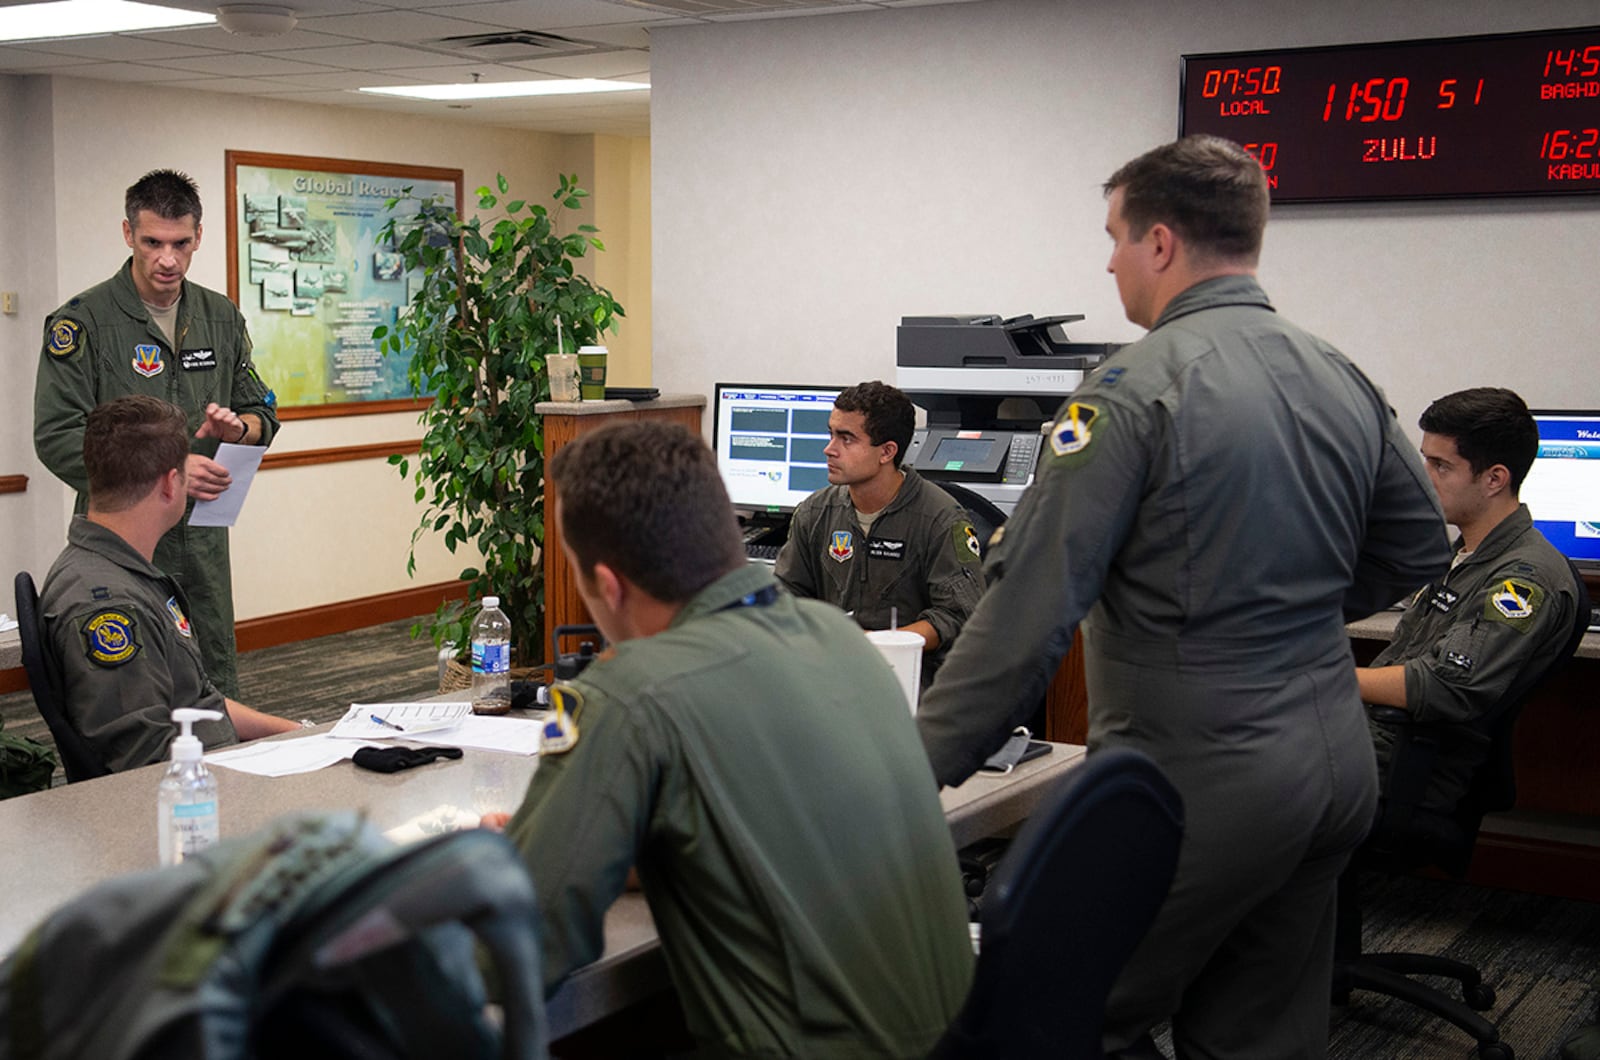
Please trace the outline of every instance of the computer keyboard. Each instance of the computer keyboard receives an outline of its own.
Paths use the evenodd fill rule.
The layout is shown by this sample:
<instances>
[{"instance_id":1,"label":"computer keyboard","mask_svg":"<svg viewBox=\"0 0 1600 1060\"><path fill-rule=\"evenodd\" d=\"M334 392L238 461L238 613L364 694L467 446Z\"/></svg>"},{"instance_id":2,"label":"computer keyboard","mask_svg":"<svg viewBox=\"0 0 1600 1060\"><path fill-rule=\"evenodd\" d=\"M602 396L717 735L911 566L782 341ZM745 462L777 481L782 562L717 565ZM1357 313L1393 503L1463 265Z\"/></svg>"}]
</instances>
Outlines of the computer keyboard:
<instances>
[{"instance_id":1,"label":"computer keyboard","mask_svg":"<svg viewBox=\"0 0 1600 1060\"><path fill-rule=\"evenodd\" d=\"M776 545L751 543L747 542L745 548L748 559L771 563L775 563L781 546Z\"/></svg>"}]
</instances>

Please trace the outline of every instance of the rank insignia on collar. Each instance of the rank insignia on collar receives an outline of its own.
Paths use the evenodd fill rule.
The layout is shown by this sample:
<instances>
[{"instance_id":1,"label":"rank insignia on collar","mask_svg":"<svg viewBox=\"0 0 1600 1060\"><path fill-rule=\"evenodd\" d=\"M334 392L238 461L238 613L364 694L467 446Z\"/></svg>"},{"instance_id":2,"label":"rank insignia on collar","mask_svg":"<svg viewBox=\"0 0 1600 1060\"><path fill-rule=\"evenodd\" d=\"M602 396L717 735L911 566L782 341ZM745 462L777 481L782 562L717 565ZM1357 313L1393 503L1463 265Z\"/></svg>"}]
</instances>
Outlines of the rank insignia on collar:
<instances>
[{"instance_id":1,"label":"rank insignia on collar","mask_svg":"<svg viewBox=\"0 0 1600 1060\"><path fill-rule=\"evenodd\" d=\"M179 633L186 638L192 637L192 626L174 596L169 598L165 605Z\"/></svg>"},{"instance_id":2,"label":"rank insignia on collar","mask_svg":"<svg viewBox=\"0 0 1600 1060\"><path fill-rule=\"evenodd\" d=\"M1099 415L1099 410L1094 406L1079 402L1072 402L1052 427L1050 433L1050 446L1057 457L1081 452L1088 447L1092 439L1092 427Z\"/></svg>"},{"instance_id":3,"label":"rank insignia on collar","mask_svg":"<svg viewBox=\"0 0 1600 1060\"><path fill-rule=\"evenodd\" d=\"M73 354L80 348L82 331L82 326L78 321L68 318L63 318L55 322L50 328L47 343L48 352L55 358L65 358Z\"/></svg>"},{"instance_id":4,"label":"rank insignia on collar","mask_svg":"<svg viewBox=\"0 0 1600 1060\"><path fill-rule=\"evenodd\" d=\"M141 648L135 636L133 619L123 612L107 610L96 613L84 624L81 631L85 639L87 658L104 667L116 667L124 664L134 658Z\"/></svg>"},{"instance_id":5,"label":"rank insignia on collar","mask_svg":"<svg viewBox=\"0 0 1600 1060\"><path fill-rule=\"evenodd\" d=\"M132 366L137 373L147 378L160 374L165 366L159 346L154 344L137 344L134 348L134 356L131 362Z\"/></svg>"},{"instance_id":6,"label":"rank insignia on collar","mask_svg":"<svg viewBox=\"0 0 1600 1060\"><path fill-rule=\"evenodd\" d=\"M846 529L832 532L828 553L834 560L841 563L847 561L853 556L852 533Z\"/></svg>"}]
</instances>

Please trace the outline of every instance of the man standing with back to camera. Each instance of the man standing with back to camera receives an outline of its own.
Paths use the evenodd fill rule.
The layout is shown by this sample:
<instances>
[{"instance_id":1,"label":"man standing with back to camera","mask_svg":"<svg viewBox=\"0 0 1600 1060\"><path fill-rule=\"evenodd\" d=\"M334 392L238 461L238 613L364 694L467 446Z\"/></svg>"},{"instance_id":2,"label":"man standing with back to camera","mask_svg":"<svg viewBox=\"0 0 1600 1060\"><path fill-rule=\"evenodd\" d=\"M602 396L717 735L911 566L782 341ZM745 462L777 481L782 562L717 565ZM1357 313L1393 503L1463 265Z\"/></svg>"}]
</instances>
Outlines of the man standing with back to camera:
<instances>
[{"instance_id":1,"label":"man standing with back to camera","mask_svg":"<svg viewBox=\"0 0 1600 1060\"><path fill-rule=\"evenodd\" d=\"M213 459L221 442L267 446L277 430L273 396L252 367L250 342L241 312L225 296L184 279L200 242L202 206L193 180L173 170L154 170L126 189L123 235L133 254L114 277L69 300L47 318L36 382L34 413L34 446L43 465L77 492L76 513L85 512L88 486L83 459L84 424L90 409L122 395L143 394L167 400L185 411L192 438L185 478L190 502L218 498L232 484L228 471ZM158 544L153 563L177 581L189 598L207 675L227 696L238 697L233 603L227 527L190 527L187 513Z\"/></svg>"},{"instance_id":2,"label":"man standing with back to camera","mask_svg":"<svg viewBox=\"0 0 1600 1060\"><path fill-rule=\"evenodd\" d=\"M1112 1056L1157 1056L1149 1030L1170 1017L1178 1056L1313 1057L1326 1053L1336 879L1373 819L1377 793L1374 760L1343 623L1386 606L1443 569L1450 556L1443 520L1416 455L1378 388L1334 348L1277 316L1254 277L1269 205L1265 178L1255 159L1227 140L1191 136L1123 165L1106 183L1112 272L1129 320L1151 331L1107 360L1068 401L1050 430L1048 457L989 558L990 587L923 703L917 721L941 784L964 781L1036 705L1080 621L1084 630L1090 749L1127 745L1152 755L1185 799L1186 829L1177 875L1159 916L1120 977L1108 1004L1105 1044Z\"/></svg>"}]
</instances>

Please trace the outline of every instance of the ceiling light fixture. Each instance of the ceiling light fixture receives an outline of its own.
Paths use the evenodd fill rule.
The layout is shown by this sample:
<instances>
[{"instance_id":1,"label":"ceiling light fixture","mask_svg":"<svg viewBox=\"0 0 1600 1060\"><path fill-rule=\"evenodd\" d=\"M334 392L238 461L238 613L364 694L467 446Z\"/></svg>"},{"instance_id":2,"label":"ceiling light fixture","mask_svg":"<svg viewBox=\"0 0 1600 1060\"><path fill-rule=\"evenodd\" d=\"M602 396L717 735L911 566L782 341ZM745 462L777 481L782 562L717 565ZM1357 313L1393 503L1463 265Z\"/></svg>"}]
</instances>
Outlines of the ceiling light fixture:
<instances>
[{"instance_id":1,"label":"ceiling light fixture","mask_svg":"<svg viewBox=\"0 0 1600 1060\"><path fill-rule=\"evenodd\" d=\"M284 6L260 4L228 4L217 7L217 23L225 30L233 34L260 37L278 36L288 33L296 26L298 20L295 10Z\"/></svg>"},{"instance_id":2,"label":"ceiling light fixture","mask_svg":"<svg viewBox=\"0 0 1600 1060\"><path fill-rule=\"evenodd\" d=\"M115 33L209 25L217 22L213 15L122 0L56 0L52 2L0 7L0 41L20 41L108 35Z\"/></svg>"},{"instance_id":3,"label":"ceiling light fixture","mask_svg":"<svg viewBox=\"0 0 1600 1060\"><path fill-rule=\"evenodd\" d=\"M549 79L534 81L504 82L479 82L459 84L363 87L357 90L364 93L439 101L450 101L629 91L647 91L650 86L646 83L591 79Z\"/></svg>"}]
</instances>

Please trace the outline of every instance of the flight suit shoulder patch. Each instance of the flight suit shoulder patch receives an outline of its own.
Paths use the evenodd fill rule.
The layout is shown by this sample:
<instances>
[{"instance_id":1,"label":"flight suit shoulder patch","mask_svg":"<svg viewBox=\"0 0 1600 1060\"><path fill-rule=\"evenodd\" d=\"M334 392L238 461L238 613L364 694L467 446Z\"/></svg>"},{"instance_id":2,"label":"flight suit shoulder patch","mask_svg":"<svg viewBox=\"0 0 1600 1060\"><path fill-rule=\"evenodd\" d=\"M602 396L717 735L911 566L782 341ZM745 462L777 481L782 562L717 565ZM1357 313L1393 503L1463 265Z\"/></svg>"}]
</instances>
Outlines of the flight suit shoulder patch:
<instances>
[{"instance_id":1,"label":"flight suit shoulder patch","mask_svg":"<svg viewBox=\"0 0 1600 1060\"><path fill-rule=\"evenodd\" d=\"M969 522L961 521L952 528L952 540L958 562L971 566L981 562L982 554L982 544L973 526Z\"/></svg>"},{"instance_id":2,"label":"flight suit shoulder patch","mask_svg":"<svg viewBox=\"0 0 1600 1060\"><path fill-rule=\"evenodd\" d=\"M1521 632L1526 632L1532 625L1533 619L1543 604L1545 595L1544 590L1529 580L1514 577L1510 577L1489 588L1483 615L1486 619L1511 626Z\"/></svg>"},{"instance_id":3,"label":"flight suit shoulder patch","mask_svg":"<svg viewBox=\"0 0 1600 1060\"><path fill-rule=\"evenodd\" d=\"M59 317L50 326L47 334L46 348L51 357L57 359L65 359L78 352L82 344L83 326L81 322L70 317Z\"/></svg>"},{"instance_id":4,"label":"flight suit shoulder patch","mask_svg":"<svg viewBox=\"0 0 1600 1060\"><path fill-rule=\"evenodd\" d=\"M1087 402L1074 401L1069 403L1051 427L1049 433L1049 441L1053 462L1076 461L1086 459L1090 452L1096 430L1104 425L1106 416L1101 407Z\"/></svg>"},{"instance_id":5,"label":"flight suit shoulder patch","mask_svg":"<svg viewBox=\"0 0 1600 1060\"><path fill-rule=\"evenodd\" d=\"M114 609L106 609L94 613L80 626L85 642L85 654L89 660L103 667L112 668L122 666L136 657L142 647L137 637L136 622L128 612Z\"/></svg>"}]
</instances>

